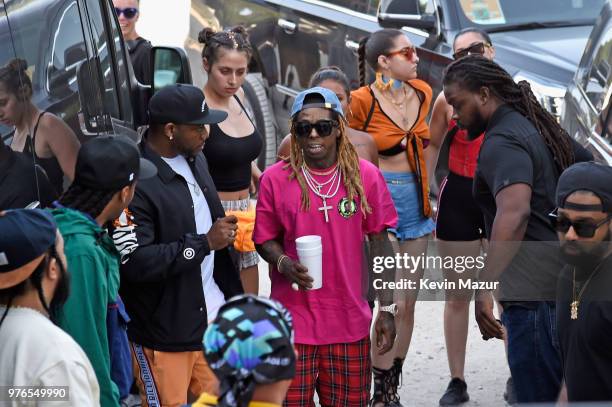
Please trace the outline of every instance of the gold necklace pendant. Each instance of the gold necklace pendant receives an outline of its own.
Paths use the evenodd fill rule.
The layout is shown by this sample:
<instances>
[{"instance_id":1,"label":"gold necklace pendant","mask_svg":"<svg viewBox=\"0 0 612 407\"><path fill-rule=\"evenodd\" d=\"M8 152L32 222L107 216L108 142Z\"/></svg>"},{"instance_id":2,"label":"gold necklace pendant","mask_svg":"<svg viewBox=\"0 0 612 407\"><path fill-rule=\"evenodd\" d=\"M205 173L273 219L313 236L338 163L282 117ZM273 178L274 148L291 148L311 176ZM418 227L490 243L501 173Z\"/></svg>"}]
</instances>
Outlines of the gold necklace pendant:
<instances>
[{"instance_id":1,"label":"gold necklace pendant","mask_svg":"<svg viewBox=\"0 0 612 407\"><path fill-rule=\"evenodd\" d=\"M570 308L570 317L572 320L576 320L578 317L578 311L579 301L575 300L571 303Z\"/></svg>"}]
</instances>

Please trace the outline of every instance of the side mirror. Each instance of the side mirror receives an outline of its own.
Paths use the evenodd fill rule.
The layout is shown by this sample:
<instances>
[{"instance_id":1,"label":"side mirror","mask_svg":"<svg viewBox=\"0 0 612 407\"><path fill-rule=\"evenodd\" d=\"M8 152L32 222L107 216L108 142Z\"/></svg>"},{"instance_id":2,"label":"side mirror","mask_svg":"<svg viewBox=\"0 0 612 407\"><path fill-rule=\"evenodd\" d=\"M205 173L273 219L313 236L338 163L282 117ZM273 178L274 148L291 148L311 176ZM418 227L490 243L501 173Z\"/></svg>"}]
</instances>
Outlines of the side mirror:
<instances>
[{"instance_id":1,"label":"side mirror","mask_svg":"<svg viewBox=\"0 0 612 407\"><path fill-rule=\"evenodd\" d=\"M185 51L177 47L168 47L156 46L152 48L151 56L153 69L151 81L153 94L162 88L166 86L178 83L192 84L192 79L190 67Z\"/></svg>"},{"instance_id":2,"label":"side mirror","mask_svg":"<svg viewBox=\"0 0 612 407\"><path fill-rule=\"evenodd\" d=\"M422 14L421 9L421 4L420 0L381 0L378 9L377 15L379 23L382 27L389 28L400 28L405 26L420 29L427 31L433 31L436 27L436 17L432 14Z\"/></svg>"}]
</instances>

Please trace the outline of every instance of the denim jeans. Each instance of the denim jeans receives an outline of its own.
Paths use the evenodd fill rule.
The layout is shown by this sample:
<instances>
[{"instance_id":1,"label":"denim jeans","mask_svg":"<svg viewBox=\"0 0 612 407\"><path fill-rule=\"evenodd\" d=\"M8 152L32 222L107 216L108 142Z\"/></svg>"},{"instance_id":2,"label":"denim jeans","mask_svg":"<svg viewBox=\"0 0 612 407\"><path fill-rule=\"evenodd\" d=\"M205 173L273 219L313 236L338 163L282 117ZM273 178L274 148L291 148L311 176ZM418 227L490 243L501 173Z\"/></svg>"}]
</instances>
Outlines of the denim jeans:
<instances>
[{"instance_id":1,"label":"denim jeans","mask_svg":"<svg viewBox=\"0 0 612 407\"><path fill-rule=\"evenodd\" d=\"M562 377L562 370L559 345L556 328L556 315L554 303L544 302L530 302L531 307L508 303L508 307L504 306L502 317L502 322L506 329L508 338L508 361L513 380L515 392L519 403L550 402L556 401L561 387Z\"/></svg>"}]
</instances>

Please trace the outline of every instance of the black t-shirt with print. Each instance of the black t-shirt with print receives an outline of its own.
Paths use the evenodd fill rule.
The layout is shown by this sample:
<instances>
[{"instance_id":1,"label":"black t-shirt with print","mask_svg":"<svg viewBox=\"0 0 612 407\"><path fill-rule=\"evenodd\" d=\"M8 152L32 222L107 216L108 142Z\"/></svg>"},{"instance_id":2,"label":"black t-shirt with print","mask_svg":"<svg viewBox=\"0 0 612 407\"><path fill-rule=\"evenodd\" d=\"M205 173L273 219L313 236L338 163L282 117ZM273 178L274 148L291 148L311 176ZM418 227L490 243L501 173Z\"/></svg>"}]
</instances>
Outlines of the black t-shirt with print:
<instances>
[{"instance_id":1,"label":"black t-shirt with print","mask_svg":"<svg viewBox=\"0 0 612 407\"><path fill-rule=\"evenodd\" d=\"M474 178L473 191L474 197L484 214L487 236L490 237L493 223L497 210L495 197L503 188L519 183L530 185L532 192L530 204L531 212L521 248L501 277L501 300L510 301L549 300L554 301L556 282L562 265L558 259L558 249L557 236L548 219L548 215L555 207L556 186L559 175L552 156L543 138L528 119L507 105L502 105L495 112L489 122L479 156L477 170Z\"/></svg>"},{"instance_id":2,"label":"black t-shirt with print","mask_svg":"<svg viewBox=\"0 0 612 407\"><path fill-rule=\"evenodd\" d=\"M612 254L602 264L597 274L592 274L592 279L584 289L578 307L578 316L576 320L571 319L570 305L573 298L573 269L570 265L564 268L559 279L556 310L558 334L561 352L561 357L569 401L595 401L612 400L612 348L611 344L612 332ZM575 288L577 295L584 286L585 281L577 280Z\"/></svg>"}]
</instances>

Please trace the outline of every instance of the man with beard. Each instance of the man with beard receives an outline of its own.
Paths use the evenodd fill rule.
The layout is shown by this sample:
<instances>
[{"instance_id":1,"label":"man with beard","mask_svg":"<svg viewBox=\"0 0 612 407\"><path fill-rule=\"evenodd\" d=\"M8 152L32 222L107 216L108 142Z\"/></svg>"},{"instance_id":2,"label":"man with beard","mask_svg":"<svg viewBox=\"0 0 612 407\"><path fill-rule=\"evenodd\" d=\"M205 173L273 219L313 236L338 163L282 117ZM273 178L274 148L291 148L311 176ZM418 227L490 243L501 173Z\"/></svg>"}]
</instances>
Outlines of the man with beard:
<instances>
[{"instance_id":1,"label":"man with beard","mask_svg":"<svg viewBox=\"0 0 612 407\"><path fill-rule=\"evenodd\" d=\"M260 254L268 263L275 266L271 272L271 297L286 306L295 321L295 340L298 356L295 376L287 394L285 406L312 406L315 389L323 406L365 406L369 404L371 375L371 348L369 331L373 314L365 298L360 276L364 241L366 236L378 245L389 245L387 229L397 226L397 214L382 174L372 163L359 158L347 135L347 123L336 94L328 89L316 86L298 94L293 104L291 118L291 152L289 158L268 168L262 177L253 239ZM321 285L316 289L306 267L299 262L295 238L313 234L321 237L322 274ZM390 304L382 307L374 326L376 334L376 352L381 355L392 350L395 337L395 306Z\"/></svg>"},{"instance_id":2,"label":"man with beard","mask_svg":"<svg viewBox=\"0 0 612 407\"><path fill-rule=\"evenodd\" d=\"M73 339L50 321L58 307L67 299L69 285L63 242L51 213L40 210L19 209L0 213L0 302L0 387L4 388L3 400L7 400L7 389L19 386L65 386L67 398L63 401L56 401L49 403L59 407L78 406L99 406L99 389L95 374L85 353ZM23 405L16 399L18 405Z\"/></svg>"},{"instance_id":3,"label":"man with beard","mask_svg":"<svg viewBox=\"0 0 612 407\"><path fill-rule=\"evenodd\" d=\"M113 355L126 353L124 366L129 370L130 364L129 350L125 329L123 345L111 350L110 345L114 346L112 325L109 330L108 319L117 305L119 285L119 254L106 230L109 223L116 219L132 200L137 181L156 175L156 170L151 162L141 159L136 144L126 138L105 136L93 139L82 146L77 157L74 182L55 204L52 213L65 241L67 262L70 268L73 289L64 305L58 313L58 325L76 340L86 353L94 368L100 387L100 404L104 407L115 407L119 402L120 394L117 383L113 379L112 368L121 368L111 362Z\"/></svg>"},{"instance_id":4,"label":"man with beard","mask_svg":"<svg viewBox=\"0 0 612 407\"><path fill-rule=\"evenodd\" d=\"M567 169L560 177L557 189L557 213L551 213L550 217L561 242L561 255L568 264L563 270L558 283L557 300L557 322L564 376L569 401L612 401L612 350L609 339L612 334L612 245L611 241L612 229L612 167L592 162L576 164Z\"/></svg>"},{"instance_id":5,"label":"man with beard","mask_svg":"<svg viewBox=\"0 0 612 407\"><path fill-rule=\"evenodd\" d=\"M157 176L139 183L129 209L133 215L136 238L133 244L122 246L123 263L121 267L121 294L131 319L128 330L136 379L141 391L143 406L175 406L187 403L188 394L215 393L218 383L202 352L202 337L207 326L227 299L243 292L232 244L236 239L237 220L235 216L226 216L208 169L208 164L202 150L208 136L207 125L223 121L227 116L226 112L207 108L203 91L192 85L175 84L163 88L152 97L149 106L150 125L140 145L143 157L150 159L158 169Z\"/></svg>"},{"instance_id":6,"label":"man with beard","mask_svg":"<svg viewBox=\"0 0 612 407\"><path fill-rule=\"evenodd\" d=\"M512 77L496 63L481 56L472 55L459 59L448 66L444 80L444 91L447 101L455 110L454 118L468 131L468 136L486 134L479 154L473 189L474 196L484 215L487 238L490 242L486 265L480 274L480 281L500 281L499 299L503 307L502 319L508 338L508 359L518 403L556 401L561 386L561 369L555 332L555 307L552 301L556 296L556 283L561 266L555 250L557 235L546 217L555 206L555 186L560 173L575 162L574 146L567 132L561 128L553 116L540 106L526 81L515 83ZM493 315L493 297L490 291L480 290L476 296L476 317L483 339L503 338L502 324Z\"/></svg>"}]
</instances>

